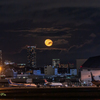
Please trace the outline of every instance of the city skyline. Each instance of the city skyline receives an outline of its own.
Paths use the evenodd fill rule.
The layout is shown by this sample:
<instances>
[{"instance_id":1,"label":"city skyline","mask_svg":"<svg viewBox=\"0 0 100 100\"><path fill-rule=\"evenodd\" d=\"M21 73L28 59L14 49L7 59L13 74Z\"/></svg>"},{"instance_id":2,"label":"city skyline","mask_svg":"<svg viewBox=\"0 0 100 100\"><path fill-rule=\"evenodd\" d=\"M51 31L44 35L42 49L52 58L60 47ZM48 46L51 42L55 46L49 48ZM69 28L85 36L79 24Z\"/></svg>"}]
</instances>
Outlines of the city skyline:
<instances>
[{"instance_id":1,"label":"city skyline","mask_svg":"<svg viewBox=\"0 0 100 100\"><path fill-rule=\"evenodd\" d=\"M100 55L99 48L100 50L100 29L99 31L100 23L100 1L98 0L68 0L43 0L39 1L35 0L22 0L14 1L10 0L8 1L0 1L0 14L1 12L0 21L0 50L2 50L2 56L3 61L8 60L15 61L13 62L19 63L23 62L21 63L27 62L27 46L36 46L36 57L37 61L36 65L41 65L50 64L52 63L52 59L60 59L61 63L75 62L76 59L88 59L89 57L96 56ZM53 45L51 47L47 47L44 43L46 39L50 39L53 41Z\"/></svg>"}]
</instances>

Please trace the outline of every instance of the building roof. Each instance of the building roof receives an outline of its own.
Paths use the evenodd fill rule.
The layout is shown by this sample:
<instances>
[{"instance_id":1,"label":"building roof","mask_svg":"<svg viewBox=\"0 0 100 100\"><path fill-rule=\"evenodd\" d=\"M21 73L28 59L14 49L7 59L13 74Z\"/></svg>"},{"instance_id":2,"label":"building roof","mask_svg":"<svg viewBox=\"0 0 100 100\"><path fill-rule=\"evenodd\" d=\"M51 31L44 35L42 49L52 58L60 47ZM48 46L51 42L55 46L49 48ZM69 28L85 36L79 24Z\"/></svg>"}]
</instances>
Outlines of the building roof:
<instances>
[{"instance_id":1,"label":"building roof","mask_svg":"<svg viewBox=\"0 0 100 100\"><path fill-rule=\"evenodd\" d=\"M80 67L83 68L100 68L100 56L93 56L95 57L91 57Z\"/></svg>"}]
</instances>

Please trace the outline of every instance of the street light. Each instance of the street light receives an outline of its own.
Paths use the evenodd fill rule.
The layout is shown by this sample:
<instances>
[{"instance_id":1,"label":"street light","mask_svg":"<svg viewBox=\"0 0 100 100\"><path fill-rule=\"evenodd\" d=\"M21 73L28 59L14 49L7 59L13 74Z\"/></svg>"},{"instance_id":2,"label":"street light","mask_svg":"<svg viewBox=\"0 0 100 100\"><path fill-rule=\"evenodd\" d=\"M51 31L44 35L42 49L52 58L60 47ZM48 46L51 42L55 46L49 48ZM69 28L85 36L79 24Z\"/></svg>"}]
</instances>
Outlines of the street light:
<instances>
[{"instance_id":1,"label":"street light","mask_svg":"<svg viewBox=\"0 0 100 100\"><path fill-rule=\"evenodd\" d=\"M0 67L0 79L1 77L1 71L2 69L0 65Z\"/></svg>"},{"instance_id":2,"label":"street light","mask_svg":"<svg viewBox=\"0 0 100 100\"><path fill-rule=\"evenodd\" d=\"M1 65L0 67L0 75L1 73Z\"/></svg>"}]
</instances>

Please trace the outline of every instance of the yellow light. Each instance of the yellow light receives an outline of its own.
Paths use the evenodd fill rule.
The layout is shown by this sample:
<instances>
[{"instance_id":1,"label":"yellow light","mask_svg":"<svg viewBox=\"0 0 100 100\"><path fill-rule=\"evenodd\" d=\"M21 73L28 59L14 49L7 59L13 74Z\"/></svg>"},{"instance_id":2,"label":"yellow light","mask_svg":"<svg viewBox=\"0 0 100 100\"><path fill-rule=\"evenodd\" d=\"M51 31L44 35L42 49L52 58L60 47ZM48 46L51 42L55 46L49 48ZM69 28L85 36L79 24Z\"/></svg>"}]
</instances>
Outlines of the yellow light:
<instances>
[{"instance_id":1,"label":"yellow light","mask_svg":"<svg viewBox=\"0 0 100 100\"><path fill-rule=\"evenodd\" d=\"M52 40L48 39L45 40L45 45L49 47L52 46L53 42Z\"/></svg>"},{"instance_id":2,"label":"yellow light","mask_svg":"<svg viewBox=\"0 0 100 100\"><path fill-rule=\"evenodd\" d=\"M0 66L0 80L1 78L1 72L2 68Z\"/></svg>"}]
</instances>

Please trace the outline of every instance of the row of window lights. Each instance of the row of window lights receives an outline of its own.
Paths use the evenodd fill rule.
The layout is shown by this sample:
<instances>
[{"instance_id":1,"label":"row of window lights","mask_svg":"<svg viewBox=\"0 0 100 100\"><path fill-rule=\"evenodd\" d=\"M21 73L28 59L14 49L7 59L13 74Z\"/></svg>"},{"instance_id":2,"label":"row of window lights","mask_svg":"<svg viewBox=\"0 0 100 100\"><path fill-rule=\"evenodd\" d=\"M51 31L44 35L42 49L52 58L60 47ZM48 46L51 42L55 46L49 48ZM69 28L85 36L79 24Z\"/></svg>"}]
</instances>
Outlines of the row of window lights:
<instances>
[{"instance_id":1,"label":"row of window lights","mask_svg":"<svg viewBox=\"0 0 100 100\"><path fill-rule=\"evenodd\" d=\"M27 77L17 77L20 79L21 78L26 79L24 78L29 78Z\"/></svg>"}]
</instances>

